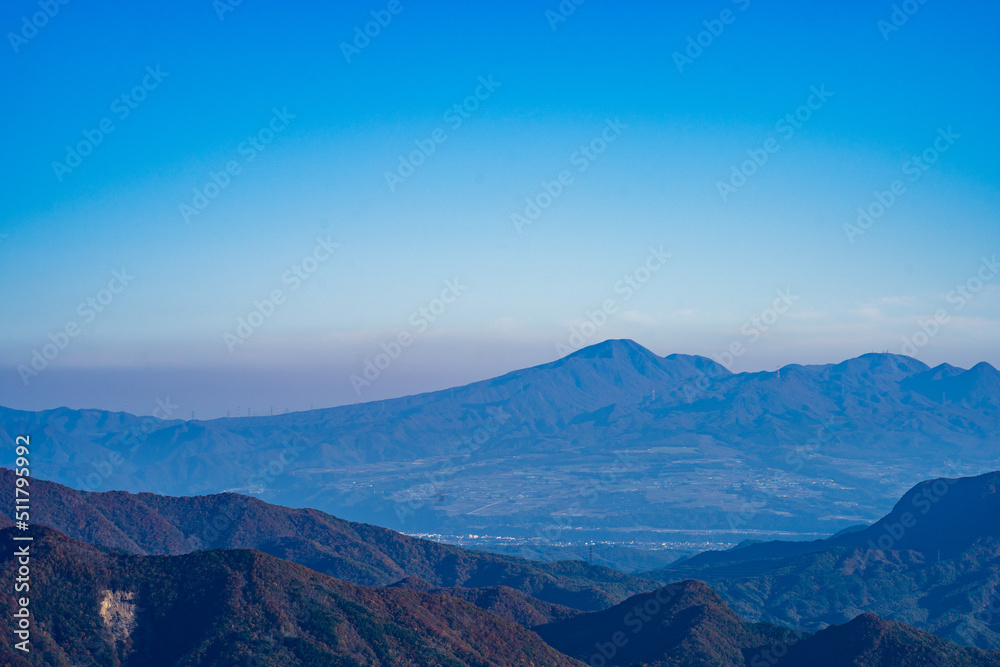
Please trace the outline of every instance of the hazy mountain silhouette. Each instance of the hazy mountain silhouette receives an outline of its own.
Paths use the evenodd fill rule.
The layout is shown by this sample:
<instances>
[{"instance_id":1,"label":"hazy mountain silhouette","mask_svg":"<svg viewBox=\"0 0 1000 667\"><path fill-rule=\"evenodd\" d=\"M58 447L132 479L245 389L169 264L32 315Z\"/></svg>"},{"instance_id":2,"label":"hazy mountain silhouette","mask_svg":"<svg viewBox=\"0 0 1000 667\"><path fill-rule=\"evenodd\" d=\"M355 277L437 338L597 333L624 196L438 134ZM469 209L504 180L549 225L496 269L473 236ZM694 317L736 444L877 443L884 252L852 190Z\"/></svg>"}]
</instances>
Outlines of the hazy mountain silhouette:
<instances>
[{"instance_id":1,"label":"hazy mountain silhouette","mask_svg":"<svg viewBox=\"0 0 1000 667\"><path fill-rule=\"evenodd\" d=\"M348 519L366 521L405 531L462 535L512 533L559 543L564 525L573 525L576 537L613 539L626 531L636 541L663 542L662 529L715 530L718 542L738 542L761 531L825 534L880 517L915 480L938 475L974 474L1000 467L994 436L1000 429L1000 374L985 362L966 371L945 365L932 369L916 359L892 354L867 354L837 364L783 367L780 372L732 373L708 358L680 355L660 357L633 342L614 340L587 347L556 361L452 389L377 402L275 416L201 421L159 421L94 410L0 411L0 428L9 438L25 431L41 442L33 465L45 476L76 488L98 490L114 488L179 495L242 491L282 505L317 508Z\"/></svg>"}]
</instances>

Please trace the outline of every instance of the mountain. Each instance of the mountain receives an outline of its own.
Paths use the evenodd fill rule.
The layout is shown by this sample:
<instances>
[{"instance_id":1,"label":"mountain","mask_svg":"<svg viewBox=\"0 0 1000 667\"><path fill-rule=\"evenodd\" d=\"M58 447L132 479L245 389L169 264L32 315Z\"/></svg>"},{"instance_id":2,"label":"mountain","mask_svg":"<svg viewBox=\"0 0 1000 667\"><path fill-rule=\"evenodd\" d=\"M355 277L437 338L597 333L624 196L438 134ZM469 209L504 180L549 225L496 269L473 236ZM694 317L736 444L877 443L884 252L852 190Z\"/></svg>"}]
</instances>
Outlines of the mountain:
<instances>
[{"instance_id":1,"label":"mountain","mask_svg":"<svg viewBox=\"0 0 1000 667\"><path fill-rule=\"evenodd\" d=\"M840 667L846 665L873 667L964 667L1000 665L1000 652L961 648L938 637L899 623L882 619L873 614L862 614L846 624L831 626L802 641L789 644L787 655L775 662L778 667L808 665L815 667Z\"/></svg>"},{"instance_id":2,"label":"mountain","mask_svg":"<svg viewBox=\"0 0 1000 667\"><path fill-rule=\"evenodd\" d=\"M489 551L495 553L503 553L545 561L568 560L582 560L595 564L604 565L626 573L642 572L667 567L681 559L697 553L701 550L691 544L680 545L677 549L640 547L632 547L593 541L581 542L566 541L555 544L542 538L521 541L485 535L435 535L430 538L468 549ZM622 535L622 542L626 541L626 536ZM415 534L425 537L429 534Z\"/></svg>"},{"instance_id":3,"label":"mountain","mask_svg":"<svg viewBox=\"0 0 1000 667\"><path fill-rule=\"evenodd\" d=\"M1000 471L967 478L943 478L921 482L908 491L885 517L868 527L809 542L770 542L748 545L738 549L707 552L646 575L666 581L696 577L711 584L742 617L812 630L847 621L864 612L873 612L885 618L909 624L964 645L1000 650Z\"/></svg>"},{"instance_id":4,"label":"mountain","mask_svg":"<svg viewBox=\"0 0 1000 667\"><path fill-rule=\"evenodd\" d=\"M631 341L614 340L592 345L553 362L460 387L390 400L274 416L207 420L160 420L92 410L57 409L34 413L0 408L0 430L8 439L27 432L40 444L32 458L39 475L81 489L188 495L240 491L286 506L315 508L352 520L373 523L409 533L487 537L503 544L522 544L525 555L546 559L547 549L593 542L690 553L752 539L812 539L881 517L913 482L932 476L970 475L1000 468L995 434L1000 431L1000 374L986 363L967 370L946 366L931 368L916 359L892 354L868 354L833 365L788 365L776 372L732 373L708 358L673 354L663 358Z\"/></svg>"},{"instance_id":5,"label":"mountain","mask_svg":"<svg viewBox=\"0 0 1000 667\"><path fill-rule=\"evenodd\" d=\"M780 637L781 628L766 626L753 627L745 623L728 608L715 592L703 584L694 580L676 583L649 593L637 595L610 609L585 614L536 628L536 632L553 647L588 664L631 665L640 663L650 665L744 665L744 650L763 645Z\"/></svg>"},{"instance_id":6,"label":"mountain","mask_svg":"<svg viewBox=\"0 0 1000 667\"><path fill-rule=\"evenodd\" d=\"M0 660L6 665L66 666L88 664L129 667L256 665L359 667L363 665L493 666L580 665L547 646L533 633L456 598L394 588L364 588L325 576L298 565L251 550L213 550L179 556L153 557L108 554L43 527L33 527L31 569L33 628L31 653L24 654L5 641L0 649ZM18 564L13 554L12 528L0 532L5 549L0 561L3 576L11 582ZM14 610L13 590L6 586L0 593L0 605Z\"/></svg>"},{"instance_id":7,"label":"mountain","mask_svg":"<svg viewBox=\"0 0 1000 667\"><path fill-rule=\"evenodd\" d=\"M436 594L448 595L465 600L502 618L527 628L531 628L548 623L572 617L583 612L571 608L542 601L506 586L493 586L477 588L449 587L436 587L421 579L413 577L408 577L392 585L394 587Z\"/></svg>"},{"instance_id":8,"label":"mountain","mask_svg":"<svg viewBox=\"0 0 1000 667\"><path fill-rule=\"evenodd\" d=\"M273 506L255 498L232 493L195 497L173 497L122 492L83 492L40 479L31 479L32 521L102 549L142 555L174 555L209 549L254 549L310 568L333 577L363 585L387 585L407 577L418 577L442 588L506 587L551 604L589 610L605 608L636 592L658 587L658 582L626 575L602 566L592 566L580 561L541 563L515 557L468 550L408 536L375 526L348 522L315 510ZM0 467L0 484L13 489L15 473ZM0 516L0 526L11 526L11 519Z\"/></svg>"},{"instance_id":9,"label":"mountain","mask_svg":"<svg viewBox=\"0 0 1000 667\"><path fill-rule=\"evenodd\" d=\"M925 632L869 614L862 615L843 625L833 626L811 635L764 623L753 624L742 621L713 590L698 581L688 580L671 584L654 592L641 594L607 610L583 614L536 628L536 632L555 648L590 665L668 667L711 665L715 667L800 667L804 665L819 667L841 667L855 665L867 667L1000 666L1000 652L962 648Z\"/></svg>"},{"instance_id":10,"label":"mountain","mask_svg":"<svg viewBox=\"0 0 1000 667\"><path fill-rule=\"evenodd\" d=\"M574 665L723 666L777 667L864 665L868 667L998 667L1000 653L961 648L926 633L868 614L809 636L770 624L743 623L710 588L697 581L684 581L633 597L608 610L568 615L530 630L450 594L431 594L429 583L411 579L392 587L370 588L347 583L257 551L220 549L175 556L140 556L104 552L41 525L26 533L10 528L0 530L0 575L12 581L21 566L12 537L31 536L32 652L22 654L9 641L0 646L0 662L10 666L41 665L61 667L94 663L111 667L333 666L522 667L569 667ZM0 604L11 610L16 604L11 589L0 589Z\"/></svg>"}]
</instances>

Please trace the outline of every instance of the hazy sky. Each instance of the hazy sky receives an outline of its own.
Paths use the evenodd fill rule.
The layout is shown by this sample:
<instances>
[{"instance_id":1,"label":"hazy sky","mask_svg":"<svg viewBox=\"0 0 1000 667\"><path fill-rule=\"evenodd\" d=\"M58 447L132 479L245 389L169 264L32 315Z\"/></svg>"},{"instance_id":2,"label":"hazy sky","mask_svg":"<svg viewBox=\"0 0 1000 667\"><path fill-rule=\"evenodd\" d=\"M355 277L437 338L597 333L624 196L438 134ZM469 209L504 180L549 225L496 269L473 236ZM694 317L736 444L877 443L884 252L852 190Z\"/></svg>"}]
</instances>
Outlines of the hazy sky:
<instances>
[{"instance_id":1,"label":"hazy sky","mask_svg":"<svg viewBox=\"0 0 1000 667\"><path fill-rule=\"evenodd\" d=\"M780 364L836 362L872 350L908 353L930 364L999 364L1000 270L991 263L1000 252L997 5L966 1L801 3L791 2L468 2L395 1L324 3L204 0L184 3L8 2L0 9L6 40L0 65L6 86L0 274L3 284L0 404L15 408L92 407L148 412L168 396L184 417L340 404L444 387L555 359L567 350L609 338L631 338L660 354L678 352L711 355L736 371L770 369Z\"/></svg>"}]
</instances>

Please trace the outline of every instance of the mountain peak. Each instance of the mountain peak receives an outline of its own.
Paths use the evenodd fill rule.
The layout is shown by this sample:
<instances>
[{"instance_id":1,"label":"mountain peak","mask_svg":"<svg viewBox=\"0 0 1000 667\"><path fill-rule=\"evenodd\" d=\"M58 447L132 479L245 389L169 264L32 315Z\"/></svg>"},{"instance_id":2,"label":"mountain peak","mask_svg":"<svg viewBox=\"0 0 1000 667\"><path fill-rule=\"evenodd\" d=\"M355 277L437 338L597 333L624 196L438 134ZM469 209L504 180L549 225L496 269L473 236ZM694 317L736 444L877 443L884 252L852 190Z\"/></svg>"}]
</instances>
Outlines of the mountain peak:
<instances>
[{"instance_id":1,"label":"mountain peak","mask_svg":"<svg viewBox=\"0 0 1000 667\"><path fill-rule=\"evenodd\" d=\"M905 493L888 514L866 530L855 534L858 542L869 538L877 540L908 514L919 516L919 522L897 539L893 539L892 548L913 550L931 554L939 552L949 554L961 552L976 540L986 536L1000 536L997 519L1000 515L1000 470L969 477L938 478L920 482ZM977 511L969 512L974 507Z\"/></svg>"},{"instance_id":2,"label":"mountain peak","mask_svg":"<svg viewBox=\"0 0 1000 667\"><path fill-rule=\"evenodd\" d=\"M619 359L628 358L632 359L639 357L659 359L654 353L630 339L608 339L599 343L584 347L567 355L567 357L584 358L612 358Z\"/></svg>"},{"instance_id":3,"label":"mountain peak","mask_svg":"<svg viewBox=\"0 0 1000 667\"><path fill-rule=\"evenodd\" d=\"M984 378L996 378L1000 377L1000 371L987 362L983 361L978 363L969 370L969 373L974 373L976 376Z\"/></svg>"},{"instance_id":4,"label":"mountain peak","mask_svg":"<svg viewBox=\"0 0 1000 667\"><path fill-rule=\"evenodd\" d=\"M930 367L926 364L912 357L887 352L877 353L865 353L853 359L848 359L833 367L837 371L853 373L867 373L883 375L911 375L928 371Z\"/></svg>"}]
</instances>

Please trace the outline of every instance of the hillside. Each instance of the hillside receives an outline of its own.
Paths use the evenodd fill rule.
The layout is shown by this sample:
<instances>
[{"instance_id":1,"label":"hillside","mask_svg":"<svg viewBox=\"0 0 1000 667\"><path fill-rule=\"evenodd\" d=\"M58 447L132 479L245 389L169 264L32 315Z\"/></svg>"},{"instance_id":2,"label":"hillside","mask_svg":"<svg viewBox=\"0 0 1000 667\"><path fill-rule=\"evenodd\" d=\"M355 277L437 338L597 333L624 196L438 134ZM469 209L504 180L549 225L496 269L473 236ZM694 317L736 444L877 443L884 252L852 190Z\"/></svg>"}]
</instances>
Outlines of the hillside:
<instances>
[{"instance_id":1,"label":"hillside","mask_svg":"<svg viewBox=\"0 0 1000 667\"><path fill-rule=\"evenodd\" d=\"M695 577L711 584L742 617L812 630L847 621L866 611L929 631L960 644L1000 650L1000 500L1000 471L969 478L938 479L922 482L906 493L887 516L865 529L811 542L768 542L726 551L708 552L648 575L665 581Z\"/></svg>"},{"instance_id":2,"label":"hillside","mask_svg":"<svg viewBox=\"0 0 1000 667\"><path fill-rule=\"evenodd\" d=\"M1000 652L961 648L937 637L896 622L884 620L873 614L862 614L846 624L832 626L802 641L790 645L787 655L776 663L779 667L805 665L816 667L842 667L846 665L874 667L993 667L1000 664Z\"/></svg>"},{"instance_id":3,"label":"hillside","mask_svg":"<svg viewBox=\"0 0 1000 667\"><path fill-rule=\"evenodd\" d=\"M753 624L742 621L715 592L700 582L688 580L669 585L654 592L638 595L608 610L588 613L536 628L539 635L559 650L588 664L658 667L734 667L774 665L781 667L842 667L850 665L869 667L993 667L1000 665L1000 652L962 648L925 632L869 614L860 616L845 624L831 627L811 635L768 624Z\"/></svg>"},{"instance_id":4,"label":"hillside","mask_svg":"<svg viewBox=\"0 0 1000 667\"><path fill-rule=\"evenodd\" d=\"M557 649L591 665L603 658L610 665L630 665L639 663L651 665L744 665L744 649L763 645L780 637L781 628L766 626L754 627L746 624L728 608L715 592L700 582L691 580L672 584L650 593L641 594L609 609L580 615L566 620L542 626L535 629L542 638Z\"/></svg>"},{"instance_id":5,"label":"hillside","mask_svg":"<svg viewBox=\"0 0 1000 667\"><path fill-rule=\"evenodd\" d=\"M391 586L428 593L449 595L465 600L502 618L527 628L533 628L537 626L573 617L583 612L563 606L551 604L528 596L507 586L494 586L478 588L448 587L436 587L423 580L413 577L407 577Z\"/></svg>"},{"instance_id":6,"label":"hillside","mask_svg":"<svg viewBox=\"0 0 1000 667\"><path fill-rule=\"evenodd\" d=\"M634 593L655 588L659 583L579 561L540 563L515 557L473 551L407 536L381 527L348 522L315 510L278 507L248 496L233 494L178 498L145 493L135 495L120 491L97 493L82 492L44 480L32 479L33 522L54 528L73 538L103 549L143 555L178 555L201 549L255 549L305 566L330 576L363 585L387 585L407 577L418 577L438 587L478 588L504 586L549 603L586 610L602 609ZM0 467L0 484L12 489L14 472ZM1 517L0 526L10 526L10 518Z\"/></svg>"},{"instance_id":7,"label":"hillside","mask_svg":"<svg viewBox=\"0 0 1000 667\"><path fill-rule=\"evenodd\" d=\"M392 588L365 588L342 582L270 556L249 550L218 550L171 557L149 557L107 554L46 528L35 528L32 561L33 611L36 616L31 654L27 658L5 641L0 650L2 664L62 666L89 664L130 667L253 665L298 666L422 665L443 667L533 665L567 666L579 664L553 651L534 634L454 597ZM0 564L4 577L10 581L14 566L10 528L0 532L5 549ZM0 591L0 605L13 609L10 590Z\"/></svg>"}]
</instances>

